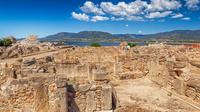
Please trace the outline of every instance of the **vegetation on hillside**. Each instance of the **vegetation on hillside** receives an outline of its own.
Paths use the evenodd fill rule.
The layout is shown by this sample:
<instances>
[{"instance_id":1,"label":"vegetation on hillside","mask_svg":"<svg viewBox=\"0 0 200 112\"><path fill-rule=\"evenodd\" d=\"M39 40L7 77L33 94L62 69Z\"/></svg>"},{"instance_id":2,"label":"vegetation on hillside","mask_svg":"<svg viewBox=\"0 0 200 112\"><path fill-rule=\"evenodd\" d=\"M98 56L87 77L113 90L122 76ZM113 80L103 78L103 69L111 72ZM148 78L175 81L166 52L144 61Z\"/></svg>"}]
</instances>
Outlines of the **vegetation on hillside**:
<instances>
[{"instance_id":1,"label":"vegetation on hillside","mask_svg":"<svg viewBox=\"0 0 200 112\"><path fill-rule=\"evenodd\" d=\"M90 46L93 47L100 47L102 46L98 43L94 42L95 43L91 43Z\"/></svg>"},{"instance_id":2,"label":"vegetation on hillside","mask_svg":"<svg viewBox=\"0 0 200 112\"><path fill-rule=\"evenodd\" d=\"M136 43L128 43L128 46L133 47L137 46L136 45Z\"/></svg>"}]
</instances>

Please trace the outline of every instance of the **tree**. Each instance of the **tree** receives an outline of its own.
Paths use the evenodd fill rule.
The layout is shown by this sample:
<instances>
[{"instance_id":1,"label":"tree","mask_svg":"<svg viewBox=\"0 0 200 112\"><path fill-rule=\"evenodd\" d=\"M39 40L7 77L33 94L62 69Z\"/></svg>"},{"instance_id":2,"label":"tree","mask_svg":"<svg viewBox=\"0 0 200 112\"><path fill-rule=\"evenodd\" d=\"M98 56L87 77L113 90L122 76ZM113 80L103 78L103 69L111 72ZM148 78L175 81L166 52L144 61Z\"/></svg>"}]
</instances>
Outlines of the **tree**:
<instances>
[{"instance_id":1,"label":"tree","mask_svg":"<svg viewBox=\"0 0 200 112\"><path fill-rule=\"evenodd\" d=\"M6 47L11 45L12 43L11 39L7 38L5 38L2 40L3 46L7 46Z\"/></svg>"},{"instance_id":2,"label":"tree","mask_svg":"<svg viewBox=\"0 0 200 112\"><path fill-rule=\"evenodd\" d=\"M89 45L92 47L100 47L102 46L98 43L94 43L96 42L92 43Z\"/></svg>"},{"instance_id":3,"label":"tree","mask_svg":"<svg viewBox=\"0 0 200 112\"><path fill-rule=\"evenodd\" d=\"M136 45L135 43L128 43L128 46L133 47L137 46Z\"/></svg>"}]
</instances>

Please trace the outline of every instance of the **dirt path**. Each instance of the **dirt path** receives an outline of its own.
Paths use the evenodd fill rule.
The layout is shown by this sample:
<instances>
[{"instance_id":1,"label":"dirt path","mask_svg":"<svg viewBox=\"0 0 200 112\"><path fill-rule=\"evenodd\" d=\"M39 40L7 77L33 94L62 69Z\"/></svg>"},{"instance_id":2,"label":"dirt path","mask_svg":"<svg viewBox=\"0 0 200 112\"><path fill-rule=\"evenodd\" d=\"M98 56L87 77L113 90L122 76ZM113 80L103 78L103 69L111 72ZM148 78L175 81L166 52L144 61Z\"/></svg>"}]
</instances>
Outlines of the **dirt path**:
<instances>
[{"instance_id":1,"label":"dirt path","mask_svg":"<svg viewBox=\"0 0 200 112\"><path fill-rule=\"evenodd\" d=\"M198 108L195 107L193 107L197 105L191 105L186 102L182 102L184 101L182 99L159 87L148 79L146 78L141 78L143 79L127 80L121 81L119 86L115 87L118 97L122 106L125 105L137 104L138 105L145 109L150 110L148 109L154 110L158 110L162 112L199 112Z\"/></svg>"}]
</instances>

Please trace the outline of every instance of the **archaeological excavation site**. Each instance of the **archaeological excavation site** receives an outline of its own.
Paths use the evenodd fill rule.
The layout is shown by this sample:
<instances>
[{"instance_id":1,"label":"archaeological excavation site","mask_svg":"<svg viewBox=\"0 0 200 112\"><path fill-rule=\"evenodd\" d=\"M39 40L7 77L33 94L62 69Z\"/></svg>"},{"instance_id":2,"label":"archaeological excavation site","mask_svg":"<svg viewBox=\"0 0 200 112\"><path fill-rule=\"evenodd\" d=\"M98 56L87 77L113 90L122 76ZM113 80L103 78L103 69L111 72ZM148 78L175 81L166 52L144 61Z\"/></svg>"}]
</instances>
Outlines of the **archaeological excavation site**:
<instances>
[{"instance_id":1,"label":"archaeological excavation site","mask_svg":"<svg viewBox=\"0 0 200 112\"><path fill-rule=\"evenodd\" d=\"M147 46L138 46L126 49L122 46L97 47L58 46L51 43L40 43L35 40L26 39L16 43L9 47L4 47L0 48L0 112L200 112L200 48L190 45L173 45L155 44Z\"/></svg>"}]
</instances>

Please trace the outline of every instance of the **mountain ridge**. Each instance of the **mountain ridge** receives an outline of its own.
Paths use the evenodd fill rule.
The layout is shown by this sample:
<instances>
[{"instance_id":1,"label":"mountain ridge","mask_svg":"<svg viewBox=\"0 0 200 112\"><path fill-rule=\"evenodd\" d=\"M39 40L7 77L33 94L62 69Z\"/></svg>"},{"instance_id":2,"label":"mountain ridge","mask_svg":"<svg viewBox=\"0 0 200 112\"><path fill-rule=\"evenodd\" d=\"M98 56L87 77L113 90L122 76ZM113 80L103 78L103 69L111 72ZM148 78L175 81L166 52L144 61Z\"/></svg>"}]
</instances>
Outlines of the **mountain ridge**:
<instances>
[{"instance_id":1,"label":"mountain ridge","mask_svg":"<svg viewBox=\"0 0 200 112\"><path fill-rule=\"evenodd\" d=\"M200 30L172 30L174 31L163 32L152 34L116 34L112 34L107 32L99 31L83 31L76 33L66 32L62 32L52 35L47 36L43 38L41 38L41 40L46 41L67 41L72 40L79 41L77 40L84 41L112 41L128 40L139 41L144 40L148 41L153 40L165 40L174 41L187 40L200 41Z\"/></svg>"}]
</instances>

